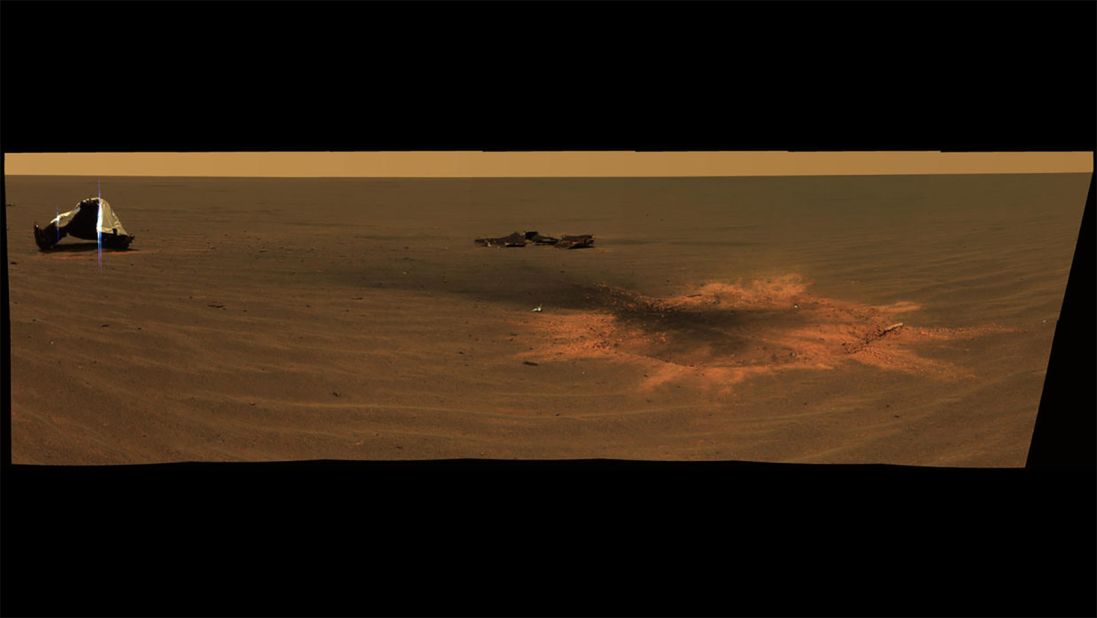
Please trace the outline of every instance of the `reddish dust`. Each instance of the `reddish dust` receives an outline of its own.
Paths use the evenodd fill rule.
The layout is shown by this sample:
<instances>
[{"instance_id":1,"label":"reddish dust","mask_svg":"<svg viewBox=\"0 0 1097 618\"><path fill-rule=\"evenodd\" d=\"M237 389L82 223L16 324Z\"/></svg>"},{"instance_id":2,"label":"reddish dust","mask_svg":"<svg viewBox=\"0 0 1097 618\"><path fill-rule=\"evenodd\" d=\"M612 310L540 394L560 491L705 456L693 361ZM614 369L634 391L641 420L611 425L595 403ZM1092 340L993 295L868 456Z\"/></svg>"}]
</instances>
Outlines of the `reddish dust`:
<instances>
[{"instance_id":1,"label":"reddish dust","mask_svg":"<svg viewBox=\"0 0 1097 618\"><path fill-rule=\"evenodd\" d=\"M969 371L954 364L921 356L916 349L923 342L967 339L1014 330L991 324L974 328L925 328L911 321L921 306L908 302L875 306L812 295L800 276L792 275L740 284L707 283L688 294L666 297L653 297L602 285L587 296L595 310L540 312L526 318L526 327L537 333L541 345L519 355L524 359L552 360L597 359L632 365L643 372L642 389L652 389L669 382L696 381L723 391L750 377L790 370L831 370L851 361L889 371L897 371L949 381L973 377Z\"/></svg>"}]
</instances>

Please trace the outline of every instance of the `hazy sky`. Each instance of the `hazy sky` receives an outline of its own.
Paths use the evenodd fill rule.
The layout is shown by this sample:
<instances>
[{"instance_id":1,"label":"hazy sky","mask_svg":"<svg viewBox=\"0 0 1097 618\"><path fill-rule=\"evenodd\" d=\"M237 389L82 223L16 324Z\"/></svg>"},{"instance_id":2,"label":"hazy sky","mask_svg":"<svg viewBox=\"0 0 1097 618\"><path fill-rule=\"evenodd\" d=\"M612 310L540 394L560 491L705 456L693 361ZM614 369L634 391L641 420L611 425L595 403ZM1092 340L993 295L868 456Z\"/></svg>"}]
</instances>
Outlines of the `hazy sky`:
<instances>
[{"instance_id":1,"label":"hazy sky","mask_svg":"<svg viewBox=\"0 0 1097 618\"><path fill-rule=\"evenodd\" d=\"M112 153L10 153L5 155L6 175L302 177L617 177L640 176L753 176L1032 173L1092 173L1093 157L1091 152L977 153L901 152L633 152L628 151L518 152L438 151L432 152Z\"/></svg>"}]
</instances>

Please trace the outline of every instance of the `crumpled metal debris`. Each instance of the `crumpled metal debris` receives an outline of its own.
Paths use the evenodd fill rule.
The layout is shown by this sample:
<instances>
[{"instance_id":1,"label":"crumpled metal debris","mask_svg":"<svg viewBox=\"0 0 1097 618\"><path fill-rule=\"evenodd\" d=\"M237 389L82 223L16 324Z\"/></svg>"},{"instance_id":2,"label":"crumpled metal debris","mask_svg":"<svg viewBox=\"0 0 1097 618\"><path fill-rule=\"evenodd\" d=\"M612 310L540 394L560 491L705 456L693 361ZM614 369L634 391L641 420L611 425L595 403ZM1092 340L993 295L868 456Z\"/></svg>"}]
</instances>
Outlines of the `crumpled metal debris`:
<instances>
[{"instance_id":1,"label":"crumpled metal debris","mask_svg":"<svg viewBox=\"0 0 1097 618\"><path fill-rule=\"evenodd\" d=\"M516 232L504 237L474 239L475 244L487 247L523 247L531 243L535 245L552 245L558 248L573 249L593 247L594 239L593 235L566 235L559 238L541 235L536 231Z\"/></svg>"}]
</instances>

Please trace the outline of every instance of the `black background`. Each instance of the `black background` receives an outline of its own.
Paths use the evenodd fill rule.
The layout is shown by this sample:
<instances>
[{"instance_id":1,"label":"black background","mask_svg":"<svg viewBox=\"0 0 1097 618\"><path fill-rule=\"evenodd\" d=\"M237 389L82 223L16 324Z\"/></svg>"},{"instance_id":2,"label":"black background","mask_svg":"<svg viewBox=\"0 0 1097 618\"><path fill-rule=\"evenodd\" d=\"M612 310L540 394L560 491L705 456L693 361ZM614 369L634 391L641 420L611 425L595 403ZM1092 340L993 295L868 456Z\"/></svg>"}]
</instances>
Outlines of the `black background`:
<instances>
[{"instance_id":1,"label":"black background","mask_svg":"<svg viewBox=\"0 0 1097 618\"><path fill-rule=\"evenodd\" d=\"M315 463L68 468L11 466L9 400L4 415L2 605L4 615L662 614L1095 615L1095 608L1094 293L1093 186L1055 341L1028 468L1021 470L601 462ZM6 3L0 4L0 142L5 152L66 151L550 149L1093 150L1096 130L1094 3L677 3L300 4L296 3Z\"/></svg>"}]
</instances>

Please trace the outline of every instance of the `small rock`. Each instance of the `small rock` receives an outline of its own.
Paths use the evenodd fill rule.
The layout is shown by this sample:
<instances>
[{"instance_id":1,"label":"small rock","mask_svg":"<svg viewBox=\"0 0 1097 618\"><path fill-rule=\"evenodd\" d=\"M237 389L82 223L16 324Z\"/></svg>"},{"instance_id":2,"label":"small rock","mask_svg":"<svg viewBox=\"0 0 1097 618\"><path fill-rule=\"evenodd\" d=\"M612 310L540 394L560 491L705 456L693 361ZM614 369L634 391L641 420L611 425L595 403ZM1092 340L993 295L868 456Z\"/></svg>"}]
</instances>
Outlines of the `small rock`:
<instances>
[{"instance_id":1,"label":"small rock","mask_svg":"<svg viewBox=\"0 0 1097 618\"><path fill-rule=\"evenodd\" d=\"M107 323L103 323L105 324L101 324L100 327L108 327L111 325Z\"/></svg>"},{"instance_id":2,"label":"small rock","mask_svg":"<svg viewBox=\"0 0 1097 618\"><path fill-rule=\"evenodd\" d=\"M523 361L523 364L531 366L538 366L538 363L530 361L526 360L528 361Z\"/></svg>"},{"instance_id":3,"label":"small rock","mask_svg":"<svg viewBox=\"0 0 1097 618\"><path fill-rule=\"evenodd\" d=\"M332 391L332 395L336 397L340 397L340 394L338 392L334 391Z\"/></svg>"}]
</instances>

